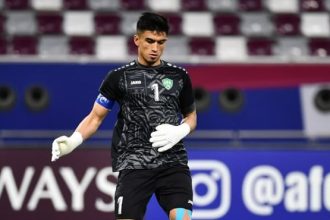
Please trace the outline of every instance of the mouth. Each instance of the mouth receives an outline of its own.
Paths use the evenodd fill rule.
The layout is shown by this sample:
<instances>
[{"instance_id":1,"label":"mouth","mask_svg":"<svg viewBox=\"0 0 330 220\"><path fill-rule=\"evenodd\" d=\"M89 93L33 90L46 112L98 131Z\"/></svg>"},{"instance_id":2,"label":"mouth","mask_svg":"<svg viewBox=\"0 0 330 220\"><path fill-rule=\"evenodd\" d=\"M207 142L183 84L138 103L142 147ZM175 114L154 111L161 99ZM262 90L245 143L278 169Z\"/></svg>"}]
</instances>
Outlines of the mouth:
<instances>
[{"instance_id":1,"label":"mouth","mask_svg":"<svg viewBox=\"0 0 330 220\"><path fill-rule=\"evenodd\" d=\"M155 59L159 56L156 54L151 54L149 56L153 59Z\"/></svg>"}]
</instances>

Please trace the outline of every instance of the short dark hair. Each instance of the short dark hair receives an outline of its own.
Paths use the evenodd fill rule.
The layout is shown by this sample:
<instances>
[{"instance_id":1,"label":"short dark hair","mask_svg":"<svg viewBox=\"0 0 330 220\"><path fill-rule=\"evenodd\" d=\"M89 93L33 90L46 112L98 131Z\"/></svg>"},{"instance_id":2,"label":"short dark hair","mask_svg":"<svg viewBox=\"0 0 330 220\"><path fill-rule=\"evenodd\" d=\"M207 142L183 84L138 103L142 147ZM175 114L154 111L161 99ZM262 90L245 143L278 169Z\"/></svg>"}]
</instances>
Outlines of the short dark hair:
<instances>
[{"instance_id":1,"label":"short dark hair","mask_svg":"<svg viewBox=\"0 0 330 220\"><path fill-rule=\"evenodd\" d=\"M137 32L150 31L165 32L167 35L169 31L169 27L167 19L163 16L155 13L149 12L144 12L140 17L137 23Z\"/></svg>"}]
</instances>

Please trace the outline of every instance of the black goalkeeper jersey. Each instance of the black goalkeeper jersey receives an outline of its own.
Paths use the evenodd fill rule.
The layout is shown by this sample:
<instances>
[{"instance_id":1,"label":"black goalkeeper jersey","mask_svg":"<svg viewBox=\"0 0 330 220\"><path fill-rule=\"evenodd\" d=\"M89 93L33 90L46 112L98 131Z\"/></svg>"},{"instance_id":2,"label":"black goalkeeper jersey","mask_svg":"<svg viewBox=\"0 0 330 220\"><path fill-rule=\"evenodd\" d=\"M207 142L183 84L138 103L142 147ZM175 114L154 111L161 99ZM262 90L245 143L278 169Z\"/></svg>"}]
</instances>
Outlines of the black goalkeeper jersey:
<instances>
[{"instance_id":1,"label":"black goalkeeper jersey","mask_svg":"<svg viewBox=\"0 0 330 220\"><path fill-rule=\"evenodd\" d=\"M162 61L160 65L155 67L147 67L139 64L136 60L126 65L112 71L108 74L102 83L100 89L100 93L107 98L118 102L120 107L118 114L118 118L114 128L113 135L111 153L112 151L112 162L113 170L117 171L125 169L150 169L162 166L170 166L176 164L187 165L187 153L181 141L175 146L169 150L161 153L151 146L149 140L152 133L158 125L166 123L174 125L179 125L183 115L187 114L195 110L195 106L190 77L184 69L167 62Z\"/></svg>"}]
</instances>

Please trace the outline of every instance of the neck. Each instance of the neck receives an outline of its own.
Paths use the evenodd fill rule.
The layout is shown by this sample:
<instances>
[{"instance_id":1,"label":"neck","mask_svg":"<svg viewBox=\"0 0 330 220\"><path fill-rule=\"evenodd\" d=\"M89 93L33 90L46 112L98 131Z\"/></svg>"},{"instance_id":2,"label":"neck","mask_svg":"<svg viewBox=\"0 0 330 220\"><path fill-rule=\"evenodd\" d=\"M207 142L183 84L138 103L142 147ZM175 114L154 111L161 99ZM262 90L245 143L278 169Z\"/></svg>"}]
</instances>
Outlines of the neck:
<instances>
[{"instance_id":1,"label":"neck","mask_svg":"<svg viewBox=\"0 0 330 220\"><path fill-rule=\"evenodd\" d=\"M161 64L161 60L160 59L154 62L148 62L142 58L141 57L137 57L139 58L137 59L139 64L146 66L151 66L149 67L156 66L157 66Z\"/></svg>"}]
</instances>

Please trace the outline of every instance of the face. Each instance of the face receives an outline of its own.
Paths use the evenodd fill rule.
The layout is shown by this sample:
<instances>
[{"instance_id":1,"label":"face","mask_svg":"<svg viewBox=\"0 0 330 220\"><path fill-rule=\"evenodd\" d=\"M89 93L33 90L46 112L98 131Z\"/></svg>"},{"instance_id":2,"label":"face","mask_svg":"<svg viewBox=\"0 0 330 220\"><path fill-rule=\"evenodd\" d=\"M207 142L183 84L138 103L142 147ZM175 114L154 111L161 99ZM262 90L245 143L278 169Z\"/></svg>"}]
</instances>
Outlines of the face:
<instances>
[{"instance_id":1,"label":"face","mask_svg":"<svg viewBox=\"0 0 330 220\"><path fill-rule=\"evenodd\" d=\"M164 50L166 41L167 41L167 35L165 32L149 31L144 31L134 36L134 41L136 45L138 48L138 60L140 64L148 66L156 66L160 64L160 58Z\"/></svg>"}]
</instances>

